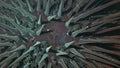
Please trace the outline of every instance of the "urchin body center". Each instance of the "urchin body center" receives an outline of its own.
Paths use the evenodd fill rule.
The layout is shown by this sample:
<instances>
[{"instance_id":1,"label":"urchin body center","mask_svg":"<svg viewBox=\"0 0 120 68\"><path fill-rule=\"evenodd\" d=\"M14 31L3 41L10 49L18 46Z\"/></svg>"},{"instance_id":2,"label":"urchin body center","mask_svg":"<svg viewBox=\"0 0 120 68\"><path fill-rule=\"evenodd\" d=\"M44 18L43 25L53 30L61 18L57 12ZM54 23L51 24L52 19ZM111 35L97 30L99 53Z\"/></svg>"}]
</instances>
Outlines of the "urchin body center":
<instances>
[{"instance_id":1,"label":"urchin body center","mask_svg":"<svg viewBox=\"0 0 120 68\"><path fill-rule=\"evenodd\" d=\"M67 29L64 24L63 22L59 22L53 21L50 23L46 24L44 30L48 31L51 30L51 32L46 33L40 35L42 36L37 37L36 40L39 41L44 41L52 45L61 45L65 43L67 39Z\"/></svg>"}]
</instances>

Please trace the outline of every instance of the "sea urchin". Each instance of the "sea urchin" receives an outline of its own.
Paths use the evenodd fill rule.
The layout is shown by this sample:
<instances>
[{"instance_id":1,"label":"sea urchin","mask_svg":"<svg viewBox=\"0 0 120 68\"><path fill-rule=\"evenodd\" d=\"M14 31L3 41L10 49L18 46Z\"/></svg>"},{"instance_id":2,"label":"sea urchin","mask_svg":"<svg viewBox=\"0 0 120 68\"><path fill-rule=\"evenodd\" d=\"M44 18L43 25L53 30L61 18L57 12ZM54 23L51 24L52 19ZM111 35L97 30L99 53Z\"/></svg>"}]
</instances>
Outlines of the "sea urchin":
<instances>
[{"instance_id":1,"label":"sea urchin","mask_svg":"<svg viewBox=\"0 0 120 68\"><path fill-rule=\"evenodd\" d=\"M114 68L115 67L119 68L120 66L120 33L120 6L120 0L0 0L0 68L106 68L110 67Z\"/></svg>"}]
</instances>

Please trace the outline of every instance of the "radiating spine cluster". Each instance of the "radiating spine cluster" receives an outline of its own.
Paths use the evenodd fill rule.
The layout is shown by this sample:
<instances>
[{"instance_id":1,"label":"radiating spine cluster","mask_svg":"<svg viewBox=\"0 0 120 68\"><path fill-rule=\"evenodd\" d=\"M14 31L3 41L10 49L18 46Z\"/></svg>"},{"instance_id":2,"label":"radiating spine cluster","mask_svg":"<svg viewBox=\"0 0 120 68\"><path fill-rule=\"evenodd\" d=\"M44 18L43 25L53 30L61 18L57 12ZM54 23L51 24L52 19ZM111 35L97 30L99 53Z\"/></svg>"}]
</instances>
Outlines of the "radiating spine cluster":
<instances>
[{"instance_id":1,"label":"radiating spine cluster","mask_svg":"<svg viewBox=\"0 0 120 68\"><path fill-rule=\"evenodd\" d=\"M101 68L106 67L106 65L113 67L120 67L120 59L116 57L120 57L119 50L120 52L120 35L118 31L120 31L120 10L119 8L109 11L109 8L115 5L120 4L120 0L110 0L106 1L102 0L53 0L14 0L10 1L6 0L1 0L0 3L0 67L3 68L58 68ZM62 22L68 30L69 31L65 32L66 36L71 38L72 36L72 41L67 42L60 46L54 45L47 43L49 41L41 40L43 41L36 39L38 38L42 38L41 35L44 35L44 32L50 32L49 28L45 30L47 23L53 23L54 25L54 22L60 23ZM105 10L105 14L100 13ZM52 29L52 26L48 26L51 27Z\"/></svg>"}]
</instances>

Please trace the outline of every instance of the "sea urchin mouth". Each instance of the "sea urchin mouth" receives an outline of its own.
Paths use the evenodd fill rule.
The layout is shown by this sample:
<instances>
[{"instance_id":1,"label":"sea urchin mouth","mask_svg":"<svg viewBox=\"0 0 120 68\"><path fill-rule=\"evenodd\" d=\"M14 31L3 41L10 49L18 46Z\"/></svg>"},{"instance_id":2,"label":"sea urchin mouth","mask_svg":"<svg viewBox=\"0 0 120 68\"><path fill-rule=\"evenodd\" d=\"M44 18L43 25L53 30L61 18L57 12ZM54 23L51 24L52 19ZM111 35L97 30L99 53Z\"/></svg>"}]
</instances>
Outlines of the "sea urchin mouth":
<instances>
[{"instance_id":1,"label":"sea urchin mouth","mask_svg":"<svg viewBox=\"0 0 120 68\"><path fill-rule=\"evenodd\" d=\"M65 42L69 42L72 41L74 39L71 36L67 35L67 31L69 30L65 27L65 23L64 22L59 22L59 21L51 21L51 22L45 25L45 29L42 29L47 31L48 30L48 32L46 33L41 34L41 36L37 38L37 40L44 41L48 42L50 45L60 46L66 43ZM50 31L50 32L49 32Z\"/></svg>"}]
</instances>

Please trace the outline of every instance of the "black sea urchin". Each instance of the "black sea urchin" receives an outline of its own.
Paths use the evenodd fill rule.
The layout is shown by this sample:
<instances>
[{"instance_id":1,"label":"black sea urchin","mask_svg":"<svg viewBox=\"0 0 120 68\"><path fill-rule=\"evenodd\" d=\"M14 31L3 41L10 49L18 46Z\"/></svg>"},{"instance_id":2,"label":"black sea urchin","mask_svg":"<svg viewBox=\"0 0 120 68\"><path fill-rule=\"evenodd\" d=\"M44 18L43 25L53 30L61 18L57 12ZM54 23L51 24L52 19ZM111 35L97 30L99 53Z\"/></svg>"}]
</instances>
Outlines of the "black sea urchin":
<instances>
[{"instance_id":1,"label":"black sea urchin","mask_svg":"<svg viewBox=\"0 0 120 68\"><path fill-rule=\"evenodd\" d=\"M0 68L109 68L107 67L116 68L114 67L119 68L120 66L120 33L120 0L0 0Z\"/></svg>"}]
</instances>

